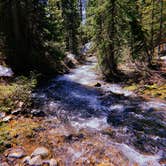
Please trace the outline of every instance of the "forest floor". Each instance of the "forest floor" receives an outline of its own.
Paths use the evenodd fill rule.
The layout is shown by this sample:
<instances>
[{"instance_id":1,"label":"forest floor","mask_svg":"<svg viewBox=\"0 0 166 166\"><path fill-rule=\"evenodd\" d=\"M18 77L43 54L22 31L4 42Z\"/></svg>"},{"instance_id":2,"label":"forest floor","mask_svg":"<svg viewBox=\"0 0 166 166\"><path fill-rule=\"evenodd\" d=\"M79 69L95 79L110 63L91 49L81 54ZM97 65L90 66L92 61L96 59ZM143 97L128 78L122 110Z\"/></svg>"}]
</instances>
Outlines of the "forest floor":
<instances>
[{"instance_id":1,"label":"forest floor","mask_svg":"<svg viewBox=\"0 0 166 166\"><path fill-rule=\"evenodd\" d=\"M130 72L126 74L130 76L129 77L126 82L125 80L124 87L127 91L128 90L134 91L137 95L141 96L146 99L162 100L165 101L166 99L166 60L158 59L156 59L154 63L155 65L155 69L147 69L143 71L140 70L144 68L143 66L141 69L136 72L130 73Z\"/></svg>"},{"instance_id":2,"label":"forest floor","mask_svg":"<svg viewBox=\"0 0 166 166\"><path fill-rule=\"evenodd\" d=\"M125 83L108 83L102 80L101 76L97 71L97 61L95 57L88 57L85 63L77 66L69 73L52 79L43 85L37 88L32 94L32 98L33 104L31 108L21 111L22 103L16 103L20 108L9 113L0 112L0 166L38 165L79 166L162 166L166 165L166 111L165 93L166 87L163 81L159 84L155 82L150 84L145 84L146 80L139 84L133 81L129 81ZM30 93L32 81L28 84L26 79L27 86L23 88ZM5 90L8 96L13 90L13 84L9 89L7 84L5 87L9 90ZM19 90L19 94L24 92Z\"/></svg>"}]
</instances>

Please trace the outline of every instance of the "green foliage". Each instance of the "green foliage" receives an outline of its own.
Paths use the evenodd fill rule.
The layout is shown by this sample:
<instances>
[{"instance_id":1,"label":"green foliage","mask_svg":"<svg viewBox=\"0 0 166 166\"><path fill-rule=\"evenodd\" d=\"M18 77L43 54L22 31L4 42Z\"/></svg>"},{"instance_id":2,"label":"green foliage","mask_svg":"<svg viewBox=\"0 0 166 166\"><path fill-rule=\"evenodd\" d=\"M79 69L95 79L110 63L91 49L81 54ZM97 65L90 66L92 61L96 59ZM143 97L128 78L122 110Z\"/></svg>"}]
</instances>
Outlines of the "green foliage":
<instances>
[{"instance_id":1,"label":"green foliage","mask_svg":"<svg viewBox=\"0 0 166 166\"><path fill-rule=\"evenodd\" d=\"M16 78L15 82L9 85L0 85L0 111L5 112L9 112L17 108L20 102L21 102L24 104L24 108L21 109L24 109L32 104L31 103L31 93L34 87L36 86L37 82L36 76L33 74L31 74L31 78L30 79L26 77L22 76Z\"/></svg>"},{"instance_id":2,"label":"green foliage","mask_svg":"<svg viewBox=\"0 0 166 166\"><path fill-rule=\"evenodd\" d=\"M63 0L61 1L62 9L63 22L64 28L64 33L66 49L77 55L79 52L78 47L79 49L79 38L78 40L79 34L79 29L81 21L80 17L79 8L79 2L76 0Z\"/></svg>"},{"instance_id":3,"label":"green foliage","mask_svg":"<svg viewBox=\"0 0 166 166\"><path fill-rule=\"evenodd\" d=\"M157 1L153 0L88 0L86 10L87 19L85 24L81 24L82 14L81 8L82 4L80 0L48 0L46 4L42 3L38 0L20 1L15 0L7 1L0 0L0 45L1 51L7 58L7 62L12 68L16 74L26 74L33 70L37 71L46 75L62 72L61 62L64 57L64 51L68 51L79 55L79 50L81 45L91 40L94 40L97 50L101 69L104 75L108 77L118 75L118 65L126 52L130 52L127 59L131 58L135 60L144 62L150 66L154 56L157 56L157 46L160 53L159 43L164 39L166 32L166 9L165 11L166 4L165 0L161 0Z\"/></svg>"},{"instance_id":4,"label":"green foliage","mask_svg":"<svg viewBox=\"0 0 166 166\"><path fill-rule=\"evenodd\" d=\"M60 63L59 59L63 57L61 52L62 48L59 52L59 47L61 47L62 39L62 28L59 19L60 15L58 10L54 12L56 5L52 7L52 3L49 3L49 6L45 5L37 0L24 1L20 1L12 0L13 1L0 2L0 19L1 26L0 27L0 32L2 32L4 36L3 41L4 44L3 51L7 58L7 62L12 68L16 74L26 74L33 70L37 71L44 74L48 74L57 73L59 68L57 67ZM59 43L58 47L50 48L54 45L51 43ZM56 54L56 56L52 55Z\"/></svg>"},{"instance_id":5,"label":"green foliage","mask_svg":"<svg viewBox=\"0 0 166 166\"><path fill-rule=\"evenodd\" d=\"M125 57L125 60L131 58L136 61L144 62L150 66L158 45L163 38L166 31L163 27L165 27L165 11L166 3L162 0L158 1L150 0L136 0L138 1L130 0L89 0L87 7L87 21L84 30L86 35L88 39L93 39L97 46L99 61L103 74L107 77L111 76L116 75L118 63ZM125 52L129 53L127 54L128 58L126 58ZM125 50L128 49L128 51Z\"/></svg>"}]
</instances>

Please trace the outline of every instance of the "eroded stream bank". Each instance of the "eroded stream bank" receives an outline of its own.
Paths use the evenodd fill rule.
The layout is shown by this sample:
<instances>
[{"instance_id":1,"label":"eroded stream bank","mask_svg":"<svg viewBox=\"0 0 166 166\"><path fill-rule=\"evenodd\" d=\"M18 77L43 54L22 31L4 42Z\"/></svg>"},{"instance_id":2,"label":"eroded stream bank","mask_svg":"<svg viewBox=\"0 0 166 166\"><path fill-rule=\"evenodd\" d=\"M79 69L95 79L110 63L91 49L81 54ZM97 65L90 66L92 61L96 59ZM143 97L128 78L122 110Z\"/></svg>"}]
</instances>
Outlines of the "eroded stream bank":
<instances>
[{"instance_id":1,"label":"eroded stream bank","mask_svg":"<svg viewBox=\"0 0 166 166\"><path fill-rule=\"evenodd\" d=\"M43 164L48 159L54 158L58 163L58 165L73 166L78 165L89 166L93 165L104 166L134 166L138 165L143 166L151 166L166 165L166 126L165 115L166 104L155 101L145 101L129 91L123 90L119 84L109 84L101 81L100 77L95 71L97 62L95 57L89 57L84 65L81 65L74 69L68 74L50 80L48 84L40 88L33 94L34 103L34 109L30 111L37 116L41 116L40 118L34 117L31 120L40 126L34 128L33 135L23 138L17 136L15 147L21 146L25 151L27 157L38 147L43 146L47 148L49 152L46 158L42 160ZM5 154L9 157L2 156L1 162L8 162L9 165L16 165L16 163L23 163L22 159L16 159L9 156L12 150L8 150ZM19 119L21 123L25 120Z\"/></svg>"}]
</instances>

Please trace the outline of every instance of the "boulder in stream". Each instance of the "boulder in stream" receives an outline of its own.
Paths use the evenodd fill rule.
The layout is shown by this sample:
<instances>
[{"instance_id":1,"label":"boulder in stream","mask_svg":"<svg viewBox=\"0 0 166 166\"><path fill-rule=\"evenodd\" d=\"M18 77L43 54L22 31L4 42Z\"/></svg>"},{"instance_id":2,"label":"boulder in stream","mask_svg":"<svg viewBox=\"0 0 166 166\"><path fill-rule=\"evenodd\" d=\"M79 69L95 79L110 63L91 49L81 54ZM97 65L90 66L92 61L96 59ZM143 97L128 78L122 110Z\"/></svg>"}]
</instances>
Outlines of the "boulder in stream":
<instances>
[{"instance_id":1,"label":"boulder in stream","mask_svg":"<svg viewBox=\"0 0 166 166\"><path fill-rule=\"evenodd\" d=\"M4 122L10 122L8 121L12 120L13 116L11 115L5 117L1 120Z\"/></svg>"},{"instance_id":2,"label":"boulder in stream","mask_svg":"<svg viewBox=\"0 0 166 166\"><path fill-rule=\"evenodd\" d=\"M34 151L31 155L31 157L40 156L43 158L47 157L49 154L49 150L47 148L43 147L38 147L38 148L34 150Z\"/></svg>"},{"instance_id":3,"label":"boulder in stream","mask_svg":"<svg viewBox=\"0 0 166 166\"><path fill-rule=\"evenodd\" d=\"M9 158L14 158L19 159L25 156L26 154L24 150L25 149L19 148L15 148L17 149L13 149L9 152L8 157Z\"/></svg>"},{"instance_id":4,"label":"boulder in stream","mask_svg":"<svg viewBox=\"0 0 166 166\"><path fill-rule=\"evenodd\" d=\"M0 77L12 77L14 73L13 72L10 68L2 66L1 64L0 66Z\"/></svg>"},{"instance_id":5,"label":"boulder in stream","mask_svg":"<svg viewBox=\"0 0 166 166\"><path fill-rule=\"evenodd\" d=\"M56 160L55 159L51 159L49 163L50 166L57 166L58 164Z\"/></svg>"},{"instance_id":6,"label":"boulder in stream","mask_svg":"<svg viewBox=\"0 0 166 166\"><path fill-rule=\"evenodd\" d=\"M42 166L43 162L41 156L39 155L37 156L36 156L31 159L30 159L28 164L31 166Z\"/></svg>"}]
</instances>

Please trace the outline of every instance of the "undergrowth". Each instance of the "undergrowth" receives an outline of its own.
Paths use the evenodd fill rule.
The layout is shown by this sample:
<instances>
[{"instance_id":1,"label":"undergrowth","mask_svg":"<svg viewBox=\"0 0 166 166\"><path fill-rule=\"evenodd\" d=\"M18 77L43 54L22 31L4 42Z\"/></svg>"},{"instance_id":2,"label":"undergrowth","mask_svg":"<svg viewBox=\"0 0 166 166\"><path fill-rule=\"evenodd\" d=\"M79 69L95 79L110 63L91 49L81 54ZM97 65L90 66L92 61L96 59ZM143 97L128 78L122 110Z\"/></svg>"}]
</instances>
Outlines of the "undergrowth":
<instances>
[{"instance_id":1,"label":"undergrowth","mask_svg":"<svg viewBox=\"0 0 166 166\"><path fill-rule=\"evenodd\" d=\"M36 75L32 73L30 78L28 78L24 76L17 77L13 82L6 85L7 84L0 84L0 112L4 112L9 113L13 110L19 107L20 107L20 103L22 103L23 107L27 107L31 105L31 93L34 87L36 86L37 82Z\"/></svg>"}]
</instances>

